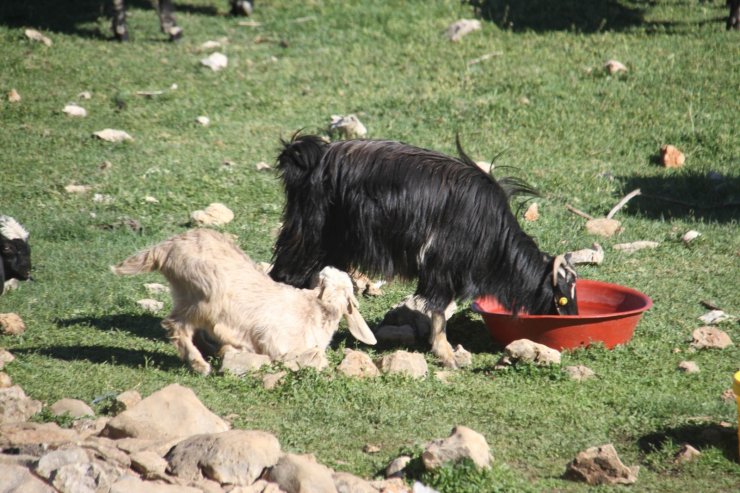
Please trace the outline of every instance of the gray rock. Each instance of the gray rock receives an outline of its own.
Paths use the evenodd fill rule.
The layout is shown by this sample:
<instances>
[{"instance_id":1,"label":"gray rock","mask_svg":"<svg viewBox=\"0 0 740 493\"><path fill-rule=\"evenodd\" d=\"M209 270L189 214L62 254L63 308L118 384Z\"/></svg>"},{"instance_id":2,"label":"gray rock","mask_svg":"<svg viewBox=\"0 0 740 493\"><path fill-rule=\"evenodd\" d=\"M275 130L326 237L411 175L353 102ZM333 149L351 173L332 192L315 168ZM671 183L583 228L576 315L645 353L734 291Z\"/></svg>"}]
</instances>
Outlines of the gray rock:
<instances>
[{"instance_id":1,"label":"gray rock","mask_svg":"<svg viewBox=\"0 0 740 493\"><path fill-rule=\"evenodd\" d=\"M422 378L426 376L428 372L428 366L423 354L417 353L412 353L400 350L381 358L379 366L382 372L388 374L400 374L409 376L413 378Z\"/></svg>"},{"instance_id":2,"label":"gray rock","mask_svg":"<svg viewBox=\"0 0 740 493\"><path fill-rule=\"evenodd\" d=\"M166 470L168 466L168 462L158 454L150 450L144 450L130 454L131 468L138 473L145 479L154 479L161 478L166 476Z\"/></svg>"},{"instance_id":3,"label":"gray rock","mask_svg":"<svg viewBox=\"0 0 740 493\"><path fill-rule=\"evenodd\" d=\"M110 493L202 493L201 489L194 487L164 484L150 481L144 481L133 475L126 475L117 480L110 488Z\"/></svg>"},{"instance_id":4,"label":"gray rock","mask_svg":"<svg viewBox=\"0 0 740 493\"><path fill-rule=\"evenodd\" d=\"M527 339L519 339L506 346L504 351L504 355L497 364L495 368L500 369L520 362L527 363L532 363L541 366L560 364L561 358L560 352L542 344L536 343Z\"/></svg>"},{"instance_id":5,"label":"gray rock","mask_svg":"<svg viewBox=\"0 0 740 493\"><path fill-rule=\"evenodd\" d=\"M124 411L132 409L136 405L141 402L142 398L139 392L135 390L128 390L116 396L113 406L113 411L115 415L119 414Z\"/></svg>"},{"instance_id":6,"label":"gray rock","mask_svg":"<svg viewBox=\"0 0 740 493\"><path fill-rule=\"evenodd\" d=\"M378 490L372 487L370 483L363 479L349 473L343 472L335 472L332 477L334 482L334 485L338 493L378 493Z\"/></svg>"},{"instance_id":7,"label":"gray rock","mask_svg":"<svg viewBox=\"0 0 740 493\"><path fill-rule=\"evenodd\" d=\"M489 446L484 436L464 426L456 426L448 438L431 441L426 447L422 455L422 462L427 470L437 469L446 463L455 463L465 459L470 459L480 468L489 468L492 459Z\"/></svg>"},{"instance_id":8,"label":"gray rock","mask_svg":"<svg viewBox=\"0 0 740 493\"><path fill-rule=\"evenodd\" d=\"M264 366L272 364L269 356L245 351L229 351L223 356L221 368L221 373L228 373L237 376L242 376L246 374L255 372Z\"/></svg>"},{"instance_id":9,"label":"gray rock","mask_svg":"<svg viewBox=\"0 0 740 493\"><path fill-rule=\"evenodd\" d=\"M87 463L74 463L65 465L54 471L50 479L53 486L62 493L93 493L106 492L110 490L112 483L111 478L104 468L94 461Z\"/></svg>"},{"instance_id":10,"label":"gray rock","mask_svg":"<svg viewBox=\"0 0 740 493\"><path fill-rule=\"evenodd\" d=\"M395 478L393 477L403 478L405 475L405 469L411 461L412 457L403 455L393 460L387 467L385 472L386 478Z\"/></svg>"},{"instance_id":11,"label":"gray rock","mask_svg":"<svg viewBox=\"0 0 740 493\"><path fill-rule=\"evenodd\" d=\"M90 461L88 454L82 447L73 447L60 449L49 452L41 457L35 467L36 474L49 480L55 471L66 465L80 463L86 463Z\"/></svg>"},{"instance_id":12,"label":"gray rock","mask_svg":"<svg viewBox=\"0 0 740 493\"><path fill-rule=\"evenodd\" d=\"M590 485L613 484L632 484L636 482L639 467L629 468L622 463L613 445L608 444L598 447L593 447L579 453L573 461L568 464L564 477L572 480L585 482Z\"/></svg>"},{"instance_id":13,"label":"gray rock","mask_svg":"<svg viewBox=\"0 0 740 493\"><path fill-rule=\"evenodd\" d=\"M102 433L105 436L116 439L126 437L156 439L164 441L204 433L222 432L228 430L229 426L226 422L206 408L198 399L193 391L177 384L172 384L152 394L130 410L125 411L109 421Z\"/></svg>"},{"instance_id":14,"label":"gray rock","mask_svg":"<svg viewBox=\"0 0 740 493\"><path fill-rule=\"evenodd\" d=\"M204 434L191 437L175 445L165 458L169 464L168 472L187 481L195 481L205 477L223 484L248 485L257 480L265 469L276 464L281 454L279 442L272 434L263 431L245 430L234 430L216 434Z\"/></svg>"},{"instance_id":15,"label":"gray rock","mask_svg":"<svg viewBox=\"0 0 740 493\"><path fill-rule=\"evenodd\" d=\"M356 351L349 349L344 349L345 357L337 368L339 372L349 377L366 378L372 378L380 375L379 371L372 360L369 355L361 351Z\"/></svg>"},{"instance_id":16,"label":"gray rock","mask_svg":"<svg viewBox=\"0 0 740 493\"><path fill-rule=\"evenodd\" d=\"M5 464L0 461L0 489L0 493L56 493L53 488L35 476L25 467L18 465Z\"/></svg>"},{"instance_id":17,"label":"gray rock","mask_svg":"<svg viewBox=\"0 0 740 493\"><path fill-rule=\"evenodd\" d=\"M67 414L74 418L80 418L88 416L94 416L95 414L92 408L83 401L75 399L64 398L55 402L50 408L51 412L56 416L61 416Z\"/></svg>"},{"instance_id":18,"label":"gray rock","mask_svg":"<svg viewBox=\"0 0 740 493\"><path fill-rule=\"evenodd\" d=\"M284 454L275 466L270 469L267 479L278 484L280 488L289 493L338 493L334 483L330 469L304 456L292 454Z\"/></svg>"},{"instance_id":19,"label":"gray rock","mask_svg":"<svg viewBox=\"0 0 740 493\"><path fill-rule=\"evenodd\" d=\"M0 388L0 424L19 422L25 422L42 409L42 403L28 397L20 386L15 385L7 388Z\"/></svg>"}]
</instances>

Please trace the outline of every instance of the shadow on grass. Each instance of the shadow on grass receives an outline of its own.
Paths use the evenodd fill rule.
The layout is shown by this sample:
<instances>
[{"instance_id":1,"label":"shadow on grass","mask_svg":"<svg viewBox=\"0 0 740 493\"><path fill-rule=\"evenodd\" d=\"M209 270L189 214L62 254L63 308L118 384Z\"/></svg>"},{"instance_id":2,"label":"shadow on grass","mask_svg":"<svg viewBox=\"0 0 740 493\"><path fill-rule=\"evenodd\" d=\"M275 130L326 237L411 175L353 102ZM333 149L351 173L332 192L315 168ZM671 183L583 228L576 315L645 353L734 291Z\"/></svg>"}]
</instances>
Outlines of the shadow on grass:
<instances>
[{"instance_id":1,"label":"shadow on grass","mask_svg":"<svg viewBox=\"0 0 740 493\"><path fill-rule=\"evenodd\" d=\"M664 448L673 444L682 444L687 443L700 451L710 448L715 448L721 451L728 460L736 462L740 459L738 455L738 437L736 428L722 426L716 423L697 423L695 424L688 424L673 428L667 428L645 435L638 440L638 445L642 452L646 454L654 452L659 452Z\"/></svg>"},{"instance_id":2,"label":"shadow on grass","mask_svg":"<svg viewBox=\"0 0 740 493\"><path fill-rule=\"evenodd\" d=\"M112 0L1 0L0 5L0 24L12 28L33 28L55 32L75 35L85 38L114 39L110 26L112 18ZM193 14L214 16L218 14L217 6L223 3L224 8L227 2L223 1L209 5L197 5L175 2L175 16L180 12ZM125 0L127 9L138 9L151 10L151 22L159 24L158 16L153 2L149 0ZM106 31L101 32L98 26L91 27L102 17L108 19Z\"/></svg>"},{"instance_id":3,"label":"shadow on grass","mask_svg":"<svg viewBox=\"0 0 740 493\"><path fill-rule=\"evenodd\" d=\"M97 364L123 365L133 368L155 368L163 370L172 370L182 368L184 363L175 356L159 352L137 349L126 349L118 347L104 346L81 346L57 346L38 348L16 349L15 353L26 353L46 356L52 358L65 361L86 361Z\"/></svg>"},{"instance_id":4,"label":"shadow on grass","mask_svg":"<svg viewBox=\"0 0 740 493\"><path fill-rule=\"evenodd\" d=\"M55 320L55 324L61 328L66 328L78 325L93 327L99 330L106 331L120 330L142 338L167 341L166 333L160 324L162 318L149 315L139 315L117 314L98 317L82 317L67 319L59 319Z\"/></svg>"},{"instance_id":5,"label":"shadow on grass","mask_svg":"<svg viewBox=\"0 0 740 493\"><path fill-rule=\"evenodd\" d=\"M653 219L684 218L722 223L727 223L740 220L740 176L723 176L688 172L669 176L643 177L619 177L625 193L638 188L642 191L642 195L633 198L622 213L640 215Z\"/></svg>"}]
</instances>

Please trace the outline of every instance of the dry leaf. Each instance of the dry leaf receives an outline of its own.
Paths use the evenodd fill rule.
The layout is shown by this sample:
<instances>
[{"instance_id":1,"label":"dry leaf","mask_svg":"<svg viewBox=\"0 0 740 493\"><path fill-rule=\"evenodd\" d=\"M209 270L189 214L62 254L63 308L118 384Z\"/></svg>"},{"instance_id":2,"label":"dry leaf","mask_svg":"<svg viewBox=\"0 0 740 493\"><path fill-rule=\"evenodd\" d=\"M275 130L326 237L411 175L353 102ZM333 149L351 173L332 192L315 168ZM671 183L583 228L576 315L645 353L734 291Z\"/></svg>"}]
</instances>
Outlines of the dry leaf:
<instances>
[{"instance_id":1,"label":"dry leaf","mask_svg":"<svg viewBox=\"0 0 740 493\"><path fill-rule=\"evenodd\" d=\"M68 104L61 110L69 116L78 117L87 117L87 111L82 107L75 104Z\"/></svg>"},{"instance_id":2,"label":"dry leaf","mask_svg":"<svg viewBox=\"0 0 740 493\"><path fill-rule=\"evenodd\" d=\"M524 215L525 220L531 222L537 221L540 217L538 207L539 209L538 203L535 202L530 205L526 211Z\"/></svg>"},{"instance_id":3,"label":"dry leaf","mask_svg":"<svg viewBox=\"0 0 740 493\"><path fill-rule=\"evenodd\" d=\"M223 69L227 67L228 63L228 58L223 54L219 52L215 52L200 61L201 64L210 68L214 71L218 71Z\"/></svg>"},{"instance_id":4,"label":"dry leaf","mask_svg":"<svg viewBox=\"0 0 740 493\"><path fill-rule=\"evenodd\" d=\"M127 132L120 130L110 129L109 128L93 133L93 136L105 141L112 142L120 142L133 139Z\"/></svg>"},{"instance_id":5,"label":"dry leaf","mask_svg":"<svg viewBox=\"0 0 740 493\"><path fill-rule=\"evenodd\" d=\"M51 46L52 42L51 39L45 36L40 32L36 30L32 29L26 29L24 33L27 38L34 41L40 42L47 46Z\"/></svg>"}]
</instances>

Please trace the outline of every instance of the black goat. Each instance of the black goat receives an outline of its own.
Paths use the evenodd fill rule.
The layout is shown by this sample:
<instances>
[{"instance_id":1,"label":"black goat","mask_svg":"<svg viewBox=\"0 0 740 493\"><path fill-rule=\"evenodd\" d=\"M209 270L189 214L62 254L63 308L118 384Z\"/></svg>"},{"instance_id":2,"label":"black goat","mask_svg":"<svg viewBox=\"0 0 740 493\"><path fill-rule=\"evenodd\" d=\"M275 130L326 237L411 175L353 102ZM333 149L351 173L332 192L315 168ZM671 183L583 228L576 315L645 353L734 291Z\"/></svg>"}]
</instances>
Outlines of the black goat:
<instances>
[{"instance_id":1,"label":"black goat","mask_svg":"<svg viewBox=\"0 0 740 493\"><path fill-rule=\"evenodd\" d=\"M175 41L181 38L183 34L182 28L177 25L174 15L174 9L172 0L158 0L157 7L162 32L169 36L170 41ZM112 27L114 36L120 41L129 41L129 35L126 18L125 0L112 0L113 14ZM252 15L254 0L229 0L231 8L231 15L238 16L238 15L247 16Z\"/></svg>"},{"instance_id":2,"label":"black goat","mask_svg":"<svg viewBox=\"0 0 740 493\"><path fill-rule=\"evenodd\" d=\"M5 282L11 279L27 280L30 279L31 264L31 251L28 243L29 233L12 217L0 215L0 295L4 290L4 286Z\"/></svg>"},{"instance_id":3,"label":"black goat","mask_svg":"<svg viewBox=\"0 0 740 493\"><path fill-rule=\"evenodd\" d=\"M727 0L727 5L729 8L729 13L728 18L726 23L726 27L728 30L733 29L740 30L740 0Z\"/></svg>"},{"instance_id":4,"label":"black goat","mask_svg":"<svg viewBox=\"0 0 740 493\"><path fill-rule=\"evenodd\" d=\"M351 140L328 143L318 136L297 136L285 143L277 161L286 192L283 225L275 246L272 279L299 287L308 287L322 267L329 265L342 269L360 269L378 275L418 280L416 293L425 298L432 313L431 349L447 367L456 367L452 347L446 339L444 309L453 299L468 299L487 294L493 295L508 309L536 314L576 314L575 273L564 257L546 256L520 227L508 204L508 193L492 177L477 167L464 153L458 142L458 158L392 141Z\"/></svg>"}]
</instances>

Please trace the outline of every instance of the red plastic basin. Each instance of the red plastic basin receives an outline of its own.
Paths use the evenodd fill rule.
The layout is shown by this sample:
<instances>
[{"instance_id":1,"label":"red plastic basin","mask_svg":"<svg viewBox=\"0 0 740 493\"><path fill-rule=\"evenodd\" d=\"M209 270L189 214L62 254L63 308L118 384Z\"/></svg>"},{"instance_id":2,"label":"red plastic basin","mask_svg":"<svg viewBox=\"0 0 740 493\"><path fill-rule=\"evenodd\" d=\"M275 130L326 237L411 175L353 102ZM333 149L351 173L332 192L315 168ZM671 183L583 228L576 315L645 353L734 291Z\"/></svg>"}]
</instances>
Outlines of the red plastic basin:
<instances>
[{"instance_id":1,"label":"red plastic basin","mask_svg":"<svg viewBox=\"0 0 740 493\"><path fill-rule=\"evenodd\" d=\"M600 342L610 349L631 339L635 328L643 313L652 306L652 299L637 290L614 284L592 280L583 279L576 282L576 287L579 315L562 316L558 315L534 315L520 314L514 317L500 305L495 298L489 296L477 298L471 306L474 311L481 314L492 338L503 346L516 340L525 338L558 350L584 347L596 342Z\"/></svg>"}]
</instances>

